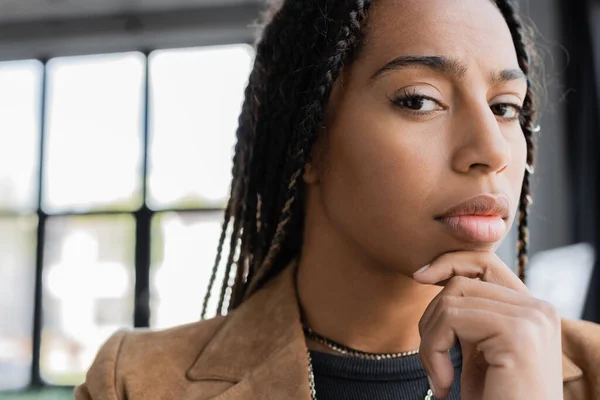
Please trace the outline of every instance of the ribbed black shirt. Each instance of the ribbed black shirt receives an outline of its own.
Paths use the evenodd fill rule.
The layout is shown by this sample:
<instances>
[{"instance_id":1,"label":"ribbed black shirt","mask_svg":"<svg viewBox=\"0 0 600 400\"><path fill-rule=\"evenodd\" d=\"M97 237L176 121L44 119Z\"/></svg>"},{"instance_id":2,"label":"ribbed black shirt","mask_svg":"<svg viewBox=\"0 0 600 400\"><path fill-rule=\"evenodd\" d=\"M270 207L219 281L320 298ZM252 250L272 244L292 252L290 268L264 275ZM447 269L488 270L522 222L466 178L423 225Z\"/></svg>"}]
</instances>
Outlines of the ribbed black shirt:
<instances>
[{"instance_id":1,"label":"ribbed black shirt","mask_svg":"<svg viewBox=\"0 0 600 400\"><path fill-rule=\"evenodd\" d=\"M352 357L333 355L315 351L311 351L312 362L316 388L317 400L420 400L424 399L429 388L426 372L418 355L394 359L378 360L368 360ZM450 350L452 362L455 367L454 381L448 400L460 400L460 377L462 362L462 357L459 344Z\"/></svg>"}]
</instances>

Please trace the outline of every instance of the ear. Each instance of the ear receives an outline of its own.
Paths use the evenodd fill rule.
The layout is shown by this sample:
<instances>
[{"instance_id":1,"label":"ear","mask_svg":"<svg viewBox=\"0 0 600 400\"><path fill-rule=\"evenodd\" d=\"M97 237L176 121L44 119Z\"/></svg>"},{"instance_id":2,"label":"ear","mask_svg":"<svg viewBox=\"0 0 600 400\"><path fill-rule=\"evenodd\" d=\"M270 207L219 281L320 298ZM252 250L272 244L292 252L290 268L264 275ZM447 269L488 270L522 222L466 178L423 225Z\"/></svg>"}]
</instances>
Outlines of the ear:
<instances>
[{"instance_id":1,"label":"ear","mask_svg":"<svg viewBox=\"0 0 600 400\"><path fill-rule=\"evenodd\" d=\"M317 185L319 182L319 176L315 163L311 161L307 163L306 163L303 177L303 181L307 184L310 185Z\"/></svg>"},{"instance_id":2,"label":"ear","mask_svg":"<svg viewBox=\"0 0 600 400\"><path fill-rule=\"evenodd\" d=\"M327 165L326 160L328 149L328 139L327 124L336 112L336 108L335 104L337 104L340 91L339 84L335 83L325 115L324 122L320 127L318 136L311 153L310 159L305 165L305 171L303 177L303 181L308 185L317 185L321 183L321 178L326 171Z\"/></svg>"},{"instance_id":3,"label":"ear","mask_svg":"<svg viewBox=\"0 0 600 400\"><path fill-rule=\"evenodd\" d=\"M323 160L325 148L324 138L326 133L324 128L322 126L320 134L312 150L309 160L306 162L304 170L303 179L304 183L308 185L317 185L321 182L322 169L324 165Z\"/></svg>"}]
</instances>

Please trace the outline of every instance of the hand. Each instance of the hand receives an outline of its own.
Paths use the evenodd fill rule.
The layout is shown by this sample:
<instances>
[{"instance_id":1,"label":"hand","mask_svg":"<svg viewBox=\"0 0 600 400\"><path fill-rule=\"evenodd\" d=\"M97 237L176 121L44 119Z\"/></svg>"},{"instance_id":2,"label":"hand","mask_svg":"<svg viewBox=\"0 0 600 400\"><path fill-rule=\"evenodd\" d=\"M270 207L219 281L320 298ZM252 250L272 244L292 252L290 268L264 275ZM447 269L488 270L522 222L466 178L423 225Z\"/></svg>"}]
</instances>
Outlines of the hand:
<instances>
[{"instance_id":1,"label":"hand","mask_svg":"<svg viewBox=\"0 0 600 400\"><path fill-rule=\"evenodd\" d=\"M454 371L448 351L459 339L463 352L461 386L462 400L512 400L535 399L554 400L563 398L562 373L561 325L556 309L546 302L532 297L527 288L496 254L489 252L456 252L442 255L425 270L414 275L416 281L423 284L436 284L446 282L444 289L435 297L426 310L419 324L421 339L420 353L422 361L433 384L433 390L437 398L443 398L448 395L453 379Z\"/></svg>"}]
</instances>

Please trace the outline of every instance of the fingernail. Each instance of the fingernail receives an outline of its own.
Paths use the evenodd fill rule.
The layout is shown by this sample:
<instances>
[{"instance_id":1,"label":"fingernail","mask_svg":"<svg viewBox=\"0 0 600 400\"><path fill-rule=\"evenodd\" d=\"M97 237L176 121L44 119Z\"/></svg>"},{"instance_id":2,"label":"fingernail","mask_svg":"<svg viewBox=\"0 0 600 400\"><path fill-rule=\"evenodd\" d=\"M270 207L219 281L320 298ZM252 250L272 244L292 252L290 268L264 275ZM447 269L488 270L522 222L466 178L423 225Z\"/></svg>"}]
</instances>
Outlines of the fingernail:
<instances>
[{"instance_id":1,"label":"fingernail","mask_svg":"<svg viewBox=\"0 0 600 400\"><path fill-rule=\"evenodd\" d=\"M429 381L430 388L434 396L435 396L436 390L432 380L429 375L427 375L428 383Z\"/></svg>"},{"instance_id":2,"label":"fingernail","mask_svg":"<svg viewBox=\"0 0 600 400\"><path fill-rule=\"evenodd\" d=\"M431 265L432 264L429 264L425 266L420 269L413 274L413 276L420 274L426 271Z\"/></svg>"}]
</instances>

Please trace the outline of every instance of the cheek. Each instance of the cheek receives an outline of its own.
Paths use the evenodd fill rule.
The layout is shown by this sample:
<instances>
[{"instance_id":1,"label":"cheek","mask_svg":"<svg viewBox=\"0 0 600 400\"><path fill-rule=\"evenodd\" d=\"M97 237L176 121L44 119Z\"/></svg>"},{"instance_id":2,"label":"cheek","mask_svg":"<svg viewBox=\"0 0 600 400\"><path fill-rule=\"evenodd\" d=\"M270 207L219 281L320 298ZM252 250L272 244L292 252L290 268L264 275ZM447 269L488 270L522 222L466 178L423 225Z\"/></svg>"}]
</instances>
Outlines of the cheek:
<instances>
[{"instance_id":1,"label":"cheek","mask_svg":"<svg viewBox=\"0 0 600 400\"><path fill-rule=\"evenodd\" d=\"M322 182L322 192L325 209L332 223L360 245L382 261L396 264L410 261L393 259L399 255L409 255L411 251L401 251L415 248L415 241L424 241L425 230L420 228L424 217L430 218L425 207L428 197L439 183L439 177L443 170L440 141L431 137L432 133L418 131L400 122L400 118L392 112L369 114L367 106L361 114L343 118L329 134L328 155L328 171ZM408 231L416 234L407 235Z\"/></svg>"},{"instance_id":2,"label":"cheek","mask_svg":"<svg viewBox=\"0 0 600 400\"><path fill-rule=\"evenodd\" d=\"M521 191L523 181L527 163L527 146L524 134L519 130L514 139L510 141L513 156L509 168L509 173L508 173L513 194L518 197Z\"/></svg>"},{"instance_id":3,"label":"cheek","mask_svg":"<svg viewBox=\"0 0 600 400\"><path fill-rule=\"evenodd\" d=\"M509 194L512 202L515 208L515 214L518 209L520 197L527 163L527 146L525 137L520 130L515 136L515 140L511 140L512 158L511 163L508 168L507 175L511 192Z\"/></svg>"}]
</instances>

